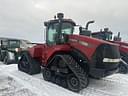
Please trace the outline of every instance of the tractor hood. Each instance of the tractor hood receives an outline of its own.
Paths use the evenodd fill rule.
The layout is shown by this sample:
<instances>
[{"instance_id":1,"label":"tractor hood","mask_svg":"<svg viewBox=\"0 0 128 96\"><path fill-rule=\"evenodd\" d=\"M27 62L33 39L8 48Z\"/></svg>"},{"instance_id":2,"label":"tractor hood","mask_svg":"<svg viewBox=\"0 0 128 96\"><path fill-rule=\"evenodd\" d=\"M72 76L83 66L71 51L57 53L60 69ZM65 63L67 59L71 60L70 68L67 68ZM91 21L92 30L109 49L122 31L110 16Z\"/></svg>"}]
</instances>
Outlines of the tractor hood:
<instances>
[{"instance_id":1,"label":"tractor hood","mask_svg":"<svg viewBox=\"0 0 128 96\"><path fill-rule=\"evenodd\" d=\"M111 41L111 42L119 45L119 48L121 52L123 52L128 53L128 43L127 42L115 41Z\"/></svg>"},{"instance_id":2,"label":"tractor hood","mask_svg":"<svg viewBox=\"0 0 128 96\"><path fill-rule=\"evenodd\" d=\"M73 41L73 40L86 42L88 46L97 46L101 44L107 44L116 46L120 46L117 44L113 44L115 43L108 42L104 40L99 39L91 37L80 35L70 35L69 38L69 40Z\"/></svg>"},{"instance_id":3,"label":"tractor hood","mask_svg":"<svg viewBox=\"0 0 128 96\"><path fill-rule=\"evenodd\" d=\"M124 42L118 41L113 41L113 42L121 45L122 46L123 45L124 46L128 46L128 42Z\"/></svg>"},{"instance_id":4,"label":"tractor hood","mask_svg":"<svg viewBox=\"0 0 128 96\"><path fill-rule=\"evenodd\" d=\"M92 57L96 51L98 47L102 45L106 45L110 46L117 47L117 50L119 48L118 44L113 44L113 43L98 39L89 37L88 36L78 35L69 35L69 43L71 46L72 47L80 51L85 54L88 58L89 59L91 60Z\"/></svg>"},{"instance_id":5,"label":"tractor hood","mask_svg":"<svg viewBox=\"0 0 128 96\"><path fill-rule=\"evenodd\" d=\"M128 53L128 46L126 46L122 45L121 47L120 45L120 50L123 52Z\"/></svg>"}]
</instances>

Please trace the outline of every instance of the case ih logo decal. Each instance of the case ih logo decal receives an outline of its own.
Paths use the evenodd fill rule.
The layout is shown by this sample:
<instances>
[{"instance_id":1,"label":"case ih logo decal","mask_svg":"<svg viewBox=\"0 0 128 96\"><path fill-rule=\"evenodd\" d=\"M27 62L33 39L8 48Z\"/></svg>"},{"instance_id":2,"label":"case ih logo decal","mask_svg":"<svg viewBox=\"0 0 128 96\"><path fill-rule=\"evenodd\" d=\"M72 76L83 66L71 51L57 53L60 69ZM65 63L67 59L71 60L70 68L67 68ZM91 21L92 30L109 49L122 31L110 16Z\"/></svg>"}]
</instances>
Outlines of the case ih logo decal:
<instances>
[{"instance_id":1,"label":"case ih logo decal","mask_svg":"<svg viewBox=\"0 0 128 96\"><path fill-rule=\"evenodd\" d=\"M81 45L88 46L89 46L89 43L82 41L78 41Z\"/></svg>"},{"instance_id":2,"label":"case ih logo decal","mask_svg":"<svg viewBox=\"0 0 128 96\"><path fill-rule=\"evenodd\" d=\"M75 39L69 39L70 42L77 42L81 45L88 47L92 47L96 45L88 43L87 42Z\"/></svg>"},{"instance_id":3,"label":"case ih logo decal","mask_svg":"<svg viewBox=\"0 0 128 96\"><path fill-rule=\"evenodd\" d=\"M69 41L73 42L77 42L79 40L73 39L69 39Z\"/></svg>"}]
</instances>

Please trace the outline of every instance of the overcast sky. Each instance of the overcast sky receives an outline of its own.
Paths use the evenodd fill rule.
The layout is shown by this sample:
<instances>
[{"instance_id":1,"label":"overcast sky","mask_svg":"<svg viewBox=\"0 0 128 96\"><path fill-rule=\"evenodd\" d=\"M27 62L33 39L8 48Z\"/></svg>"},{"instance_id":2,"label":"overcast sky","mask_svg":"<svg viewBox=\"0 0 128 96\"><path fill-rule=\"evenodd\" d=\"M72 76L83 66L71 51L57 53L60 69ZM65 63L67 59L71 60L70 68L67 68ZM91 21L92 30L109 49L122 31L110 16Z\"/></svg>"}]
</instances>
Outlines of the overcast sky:
<instances>
[{"instance_id":1,"label":"overcast sky","mask_svg":"<svg viewBox=\"0 0 128 96\"><path fill-rule=\"evenodd\" d=\"M0 0L0 37L2 36L11 37L15 37L25 39L27 39L33 42L42 42L43 40L43 22L54 17L54 15L58 12L64 12L66 18L71 18L78 24L85 25L85 23L89 20L93 20L97 21L94 24L90 25L89 29L93 31L99 31L101 28L108 27L115 33L117 32L121 32L121 36L124 37L124 41L128 41L128 0Z\"/></svg>"}]
</instances>

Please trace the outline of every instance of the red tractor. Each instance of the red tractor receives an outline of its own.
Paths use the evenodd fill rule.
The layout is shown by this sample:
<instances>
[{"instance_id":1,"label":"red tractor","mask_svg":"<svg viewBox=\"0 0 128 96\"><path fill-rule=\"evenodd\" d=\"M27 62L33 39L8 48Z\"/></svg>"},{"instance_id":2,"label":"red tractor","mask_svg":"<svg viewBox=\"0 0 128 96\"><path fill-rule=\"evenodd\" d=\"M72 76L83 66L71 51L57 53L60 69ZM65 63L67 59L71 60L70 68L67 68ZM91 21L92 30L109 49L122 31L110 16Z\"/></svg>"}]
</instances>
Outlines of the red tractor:
<instances>
[{"instance_id":1,"label":"red tractor","mask_svg":"<svg viewBox=\"0 0 128 96\"><path fill-rule=\"evenodd\" d=\"M115 35L112 41L112 37L113 33L111 31L110 32L108 28L104 28L103 32L102 30L98 32L94 32L92 33L92 37L93 37L104 40L117 44L119 44L119 48L121 57L121 64L119 66L121 67L120 70L121 73L127 73L128 71L128 43L124 42L121 41L120 33L120 31L116 37Z\"/></svg>"},{"instance_id":2,"label":"red tractor","mask_svg":"<svg viewBox=\"0 0 128 96\"><path fill-rule=\"evenodd\" d=\"M22 54L18 64L18 69L29 74L35 74L40 72L42 67L42 71L44 80L52 82L57 84L72 91L77 92L88 86L89 81L88 76L91 76L97 78L102 78L115 73L118 71L118 68L120 60L120 55L119 50L117 45L106 41L88 37L88 36L77 35L73 35L74 29L75 25L76 26L75 22L70 19L64 19L62 13L58 13L56 18L52 20L50 20L44 23L44 24L46 28L46 43L44 44L37 44L37 45L33 47L28 49L28 51L26 51L22 52Z\"/></svg>"}]
</instances>

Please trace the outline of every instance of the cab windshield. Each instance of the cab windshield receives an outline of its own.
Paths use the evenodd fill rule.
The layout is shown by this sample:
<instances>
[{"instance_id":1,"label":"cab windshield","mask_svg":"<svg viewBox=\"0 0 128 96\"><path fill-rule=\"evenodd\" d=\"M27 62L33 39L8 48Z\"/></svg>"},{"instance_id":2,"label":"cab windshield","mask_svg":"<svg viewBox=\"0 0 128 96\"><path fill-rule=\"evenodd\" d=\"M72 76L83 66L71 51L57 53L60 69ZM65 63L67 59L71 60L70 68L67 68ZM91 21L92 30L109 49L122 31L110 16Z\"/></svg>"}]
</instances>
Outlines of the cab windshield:
<instances>
[{"instance_id":1,"label":"cab windshield","mask_svg":"<svg viewBox=\"0 0 128 96\"><path fill-rule=\"evenodd\" d=\"M8 47L15 48L19 48L20 46L20 41L18 40L10 40L9 39L8 44L9 42Z\"/></svg>"},{"instance_id":2,"label":"cab windshield","mask_svg":"<svg viewBox=\"0 0 128 96\"><path fill-rule=\"evenodd\" d=\"M74 28L72 24L68 23L63 23L61 29L62 27L61 32L61 33L66 34L68 35L73 34L73 28Z\"/></svg>"},{"instance_id":3,"label":"cab windshield","mask_svg":"<svg viewBox=\"0 0 128 96\"><path fill-rule=\"evenodd\" d=\"M55 44L56 42L56 37L59 33L62 34L67 34L68 35L73 34L73 32L74 26L70 23L64 22L66 23L62 23L61 28L61 32L59 32L60 30L59 31L60 26L59 23L56 23L52 24L48 27L47 36L47 43L50 44Z\"/></svg>"}]
</instances>

